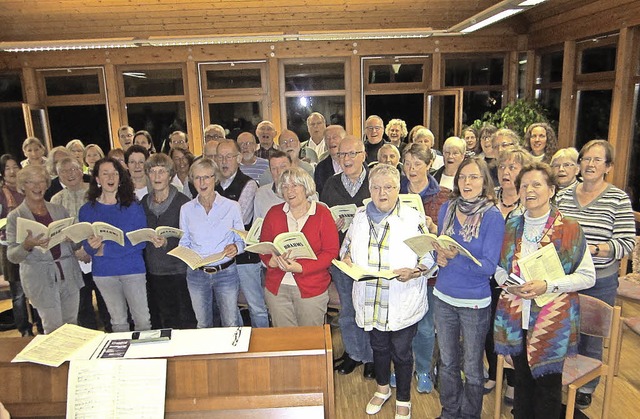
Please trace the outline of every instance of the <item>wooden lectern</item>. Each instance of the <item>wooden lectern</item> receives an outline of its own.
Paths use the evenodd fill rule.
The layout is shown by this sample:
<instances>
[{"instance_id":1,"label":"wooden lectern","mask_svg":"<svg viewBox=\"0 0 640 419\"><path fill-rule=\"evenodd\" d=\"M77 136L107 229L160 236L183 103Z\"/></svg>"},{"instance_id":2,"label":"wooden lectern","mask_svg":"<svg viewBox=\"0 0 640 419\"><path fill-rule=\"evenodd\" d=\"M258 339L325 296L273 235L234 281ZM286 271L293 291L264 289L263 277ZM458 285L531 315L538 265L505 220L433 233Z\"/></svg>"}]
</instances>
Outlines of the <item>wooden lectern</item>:
<instances>
[{"instance_id":1,"label":"wooden lectern","mask_svg":"<svg viewBox=\"0 0 640 419\"><path fill-rule=\"evenodd\" d=\"M231 418L235 419L254 418L335 418L332 345L329 326L319 327L252 329L249 351L244 353L189 356L168 358L165 418ZM10 363L11 359L29 342L23 338L3 338L0 342L0 399L13 417L65 417L66 407L68 362L57 369L30 363Z\"/></svg>"}]
</instances>

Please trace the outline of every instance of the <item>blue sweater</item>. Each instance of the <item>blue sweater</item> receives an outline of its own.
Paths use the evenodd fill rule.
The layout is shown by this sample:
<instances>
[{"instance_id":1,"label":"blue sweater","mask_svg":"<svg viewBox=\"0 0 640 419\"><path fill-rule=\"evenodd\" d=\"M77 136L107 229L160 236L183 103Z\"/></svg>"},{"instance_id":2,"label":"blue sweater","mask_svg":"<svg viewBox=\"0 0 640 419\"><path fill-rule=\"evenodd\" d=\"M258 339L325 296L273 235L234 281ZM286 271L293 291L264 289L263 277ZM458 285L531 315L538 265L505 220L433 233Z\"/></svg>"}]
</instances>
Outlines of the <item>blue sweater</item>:
<instances>
[{"instance_id":1,"label":"blue sweater","mask_svg":"<svg viewBox=\"0 0 640 419\"><path fill-rule=\"evenodd\" d=\"M125 243L124 247L112 241L104 241L104 247L103 256L95 256L96 251L85 241L83 245L88 254L92 256L93 276L115 276L146 273L145 263L143 257L143 250L146 245L145 241L133 247L125 234ZM146 217L142 206L137 202L132 203L129 207L122 207L118 204L114 205L107 205L97 202L93 204L89 202L81 206L78 217L80 222L89 222L102 221L119 228L125 233L147 227Z\"/></svg>"},{"instance_id":2,"label":"blue sweater","mask_svg":"<svg viewBox=\"0 0 640 419\"><path fill-rule=\"evenodd\" d=\"M481 300L491 296L491 292L489 279L495 273L499 259L504 236L505 222L498 208L494 207L485 212L480 227L478 238L474 238L469 242L465 242L460 234L461 225L455 216L454 233L451 237L464 247L482 263L481 267L477 265L467 257L459 255L448 261L448 265L440 268L435 288L444 295L458 299ZM447 209L451 201L447 201L441 208L438 217L438 233L441 234Z\"/></svg>"}]
</instances>

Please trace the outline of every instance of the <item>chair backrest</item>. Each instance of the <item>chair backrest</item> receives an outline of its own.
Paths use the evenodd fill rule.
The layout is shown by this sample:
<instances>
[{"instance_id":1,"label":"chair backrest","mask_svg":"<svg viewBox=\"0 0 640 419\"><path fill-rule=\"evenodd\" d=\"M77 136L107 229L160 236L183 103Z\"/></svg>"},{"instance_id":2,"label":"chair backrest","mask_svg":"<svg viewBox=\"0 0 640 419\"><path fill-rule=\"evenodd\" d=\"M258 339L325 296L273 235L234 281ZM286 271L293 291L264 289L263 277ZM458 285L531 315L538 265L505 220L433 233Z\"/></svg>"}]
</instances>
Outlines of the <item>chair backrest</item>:
<instances>
[{"instance_id":1,"label":"chair backrest","mask_svg":"<svg viewBox=\"0 0 640 419\"><path fill-rule=\"evenodd\" d=\"M614 313L614 308L606 303L596 298L589 296L580 294L580 333L588 335L602 337L606 338L610 337L612 330L612 321Z\"/></svg>"},{"instance_id":2,"label":"chair backrest","mask_svg":"<svg viewBox=\"0 0 640 419\"><path fill-rule=\"evenodd\" d=\"M632 252L632 272L638 274L640 273L640 236L636 236L635 246Z\"/></svg>"}]
</instances>

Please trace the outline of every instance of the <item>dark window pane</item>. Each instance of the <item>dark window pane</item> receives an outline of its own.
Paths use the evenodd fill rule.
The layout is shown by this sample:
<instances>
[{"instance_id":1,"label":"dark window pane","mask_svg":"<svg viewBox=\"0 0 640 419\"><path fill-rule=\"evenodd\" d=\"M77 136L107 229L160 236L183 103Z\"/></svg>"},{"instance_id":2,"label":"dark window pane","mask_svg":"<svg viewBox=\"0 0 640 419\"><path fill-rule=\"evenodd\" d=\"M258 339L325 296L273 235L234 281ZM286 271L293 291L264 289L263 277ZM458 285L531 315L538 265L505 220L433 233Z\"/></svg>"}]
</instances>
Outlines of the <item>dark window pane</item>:
<instances>
[{"instance_id":1,"label":"dark window pane","mask_svg":"<svg viewBox=\"0 0 640 419\"><path fill-rule=\"evenodd\" d=\"M540 90L536 92L537 98L545 109L547 110L548 119L553 126L558 126L560 107L561 91L560 87L556 89L546 89Z\"/></svg>"},{"instance_id":2,"label":"dark window pane","mask_svg":"<svg viewBox=\"0 0 640 419\"><path fill-rule=\"evenodd\" d=\"M418 83L423 81L423 64L391 64L387 65L371 65L369 68L369 72L368 79L370 84L383 83Z\"/></svg>"},{"instance_id":3,"label":"dark window pane","mask_svg":"<svg viewBox=\"0 0 640 419\"><path fill-rule=\"evenodd\" d=\"M616 55L616 51L617 49L615 44L586 49L582 52L581 61L581 73L585 74L588 73L611 71L615 71Z\"/></svg>"},{"instance_id":4,"label":"dark window pane","mask_svg":"<svg viewBox=\"0 0 640 419\"><path fill-rule=\"evenodd\" d=\"M12 107L8 108L0 108L0 154L11 153L20 161L24 158L21 149L22 143L26 137L26 132L22 109L21 107Z\"/></svg>"},{"instance_id":5,"label":"dark window pane","mask_svg":"<svg viewBox=\"0 0 640 419\"><path fill-rule=\"evenodd\" d=\"M286 91L334 90L342 90L345 88L344 77L344 63L313 63L309 64L291 64L285 65L285 81Z\"/></svg>"},{"instance_id":6,"label":"dark window pane","mask_svg":"<svg viewBox=\"0 0 640 419\"><path fill-rule=\"evenodd\" d=\"M0 78L0 102L23 102L23 94L22 90L21 81L19 75L2 75Z\"/></svg>"},{"instance_id":7,"label":"dark window pane","mask_svg":"<svg viewBox=\"0 0 640 419\"><path fill-rule=\"evenodd\" d=\"M431 96L431 110L429 129L433 132L435 139L435 148L441 150L445 140L449 137L455 135L455 95L448 95L444 96Z\"/></svg>"},{"instance_id":8,"label":"dark window pane","mask_svg":"<svg viewBox=\"0 0 640 419\"><path fill-rule=\"evenodd\" d=\"M228 131L227 138L235 140L240 133L246 131L255 135L255 131L258 123L262 121L262 111L260 102L243 102L239 103L209 103L209 117L212 124L217 124L221 125Z\"/></svg>"},{"instance_id":9,"label":"dark window pane","mask_svg":"<svg viewBox=\"0 0 640 419\"><path fill-rule=\"evenodd\" d=\"M592 91L582 91L578 92L578 112L576 142L576 147L579 151L585 143L594 139L608 139L609 123L612 100L612 90L594 90Z\"/></svg>"},{"instance_id":10,"label":"dark window pane","mask_svg":"<svg viewBox=\"0 0 640 419\"><path fill-rule=\"evenodd\" d=\"M463 94L463 125L471 125L477 119L481 119L486 112L495 112L501 108L503 92L501 91L465 91Z\"/></svg>"},{"instance_id":11,"label":"dark window pane","mask_svg":"<svg viewBox=\"0 0 640 419\"><path fill-rule=\"evenodd\" d=\"M366 116L377 115L383 119L385 127L389 120L396 118L404 120L409 131L415 126L424 124L424 94L403 94L381 95L366 95Z\"/></svg>"},{"instance_id":12,"label":"dark window pane","mask_svg":"<svg viewBox=\"0 0 640 419\"><path fill-rule=\"evenodd\" d=\"M445 60L445 86L464 86L487 85L503 85L503 80L504 58L450 58Z\"/></svg>"},{"instance_id":13,"label":"dark window pane","mask_svg":"<svg viewBox=\"0 0 640 419\"><path fill-rule=\"evenodd\" d=\"M110 147L110 140L106 106L104 105L89 105L85 106L64 106L48 107L48 114L53 146L64 146L71 140L76 138L82 140L85 145L93 143L99 145L105 153L109 151ZM73 124L68 122L73 120Z\"/></svg>"},{"instance_id":14,"label":"dark window pane","mask_svg":"<svg viewBox=\"0 0 640 419\"><path fill-rule=\"evenodd\" d=\"M538 83L547 83L560 82L562 81L563 61L563 50L541 55L539 74L536 81Z\"/></svg>"},{"instance_id":15,"label":"dark window pane","mask_svg":"<svg viewBox=\"0 0 640 419\"><path fill-rule=\"evenodd\" d=\"M309 139L309 135L306 123L307 117L313 112L318 112L324 115L328 125L333 124L337 124L345 126L345 100L344 96L312 96L308 97L294 97L286 98L287 128L295 132L298 136L301 142Z\"/></svg>"},{"instance_id":16,"label":"dark window pane","mask_svg":"<svg viewBox=\"0 0 640 419\"><path fill-rule=\"evenodd\" d=\"M98 75L94 74L90 75L55 76L45 76L46 92L48 96L76 95L93 94L100 94L100 81Z\"/></svg>"},{"instance_id":17,"label":"dark window pane","mask_svg":"<svg viewBox=\"0 0 640 419\"><path fill-rule=\"evenodd\" d=\"M207 89L228 89L251 88L262 88L261 77L261 73L260 69L239 69L237 70L212 70L206 71Z\"/></svg>"},{"instance_id":18,"label":"dark window pane","mask_svg":"<svg viewBox=\"0 0 640 419\"><path fill-rule=\"evenodd\" d=\"M638 104L640 97L638 97L639 89L640 85L636 85L636 107L633 140L629 165L627 185L628 185L627 190L631 199L632 206L635 211L640 211L640 107Z\"/></svg>"},{"instance_id":19,"label":"dark window pane","mask_svg":"<svg viewBox=\"0 0 640 419\"><path fill-rule=\"evenodd\" d=\"M187 132L185 106L184 102L160 102L162 103L127 104L127 113L129 125L136 130L147 130L152 136L156 150L161 151L168 151L168 143L162 148L170 133L177 130Z\"/></svg>"},{"instance_id":20,"label":"dark window pane","mask_svg":"<svg viewBox=\"0 0 640 419\"><path fill-rule=\"evenodd\" d=\"M161 69L159 70L135 70L125 71L122 73L124 82L125 96L127 97L183 95L184 91L182 73L182 69Z\"/></svg>"}]
</instances>

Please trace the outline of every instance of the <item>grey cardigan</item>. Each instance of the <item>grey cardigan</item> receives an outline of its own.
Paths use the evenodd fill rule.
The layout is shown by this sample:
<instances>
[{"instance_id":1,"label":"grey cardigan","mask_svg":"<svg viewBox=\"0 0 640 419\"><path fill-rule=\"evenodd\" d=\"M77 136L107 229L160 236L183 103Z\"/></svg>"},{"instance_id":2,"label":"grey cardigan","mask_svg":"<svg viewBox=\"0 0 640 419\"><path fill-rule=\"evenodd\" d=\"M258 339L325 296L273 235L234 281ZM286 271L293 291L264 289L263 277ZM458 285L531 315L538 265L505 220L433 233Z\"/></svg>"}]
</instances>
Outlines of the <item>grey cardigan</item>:
<instances>
[{"instance_id":1,"label":"grey cardigan","mask_svg":"<svg viewBox=\"0 0 640 419\"><path fill-rule=\"evenodd\" d=\"M20 243L16 243L17 227L17 218L20 217L35 220L34 216L24 201L15 209L8 214L6 227L8 247L7 256L10 262L20 265L20 276L25 294L35 306L47 306L51 301L55 301L53 297L54 290L53 285L55 281L61 280L61 275L50 251L43 253L35 249L30 252L26 250ZM70 242L66 241L60 244L61 250L61 256L58 260L64 274L64 280L75 285L78 290L84 285L81 273ZM69 217L67 210L62 206L46 202L45 204L49 213L54 221Z\"/></svg>"}]
</instances>

